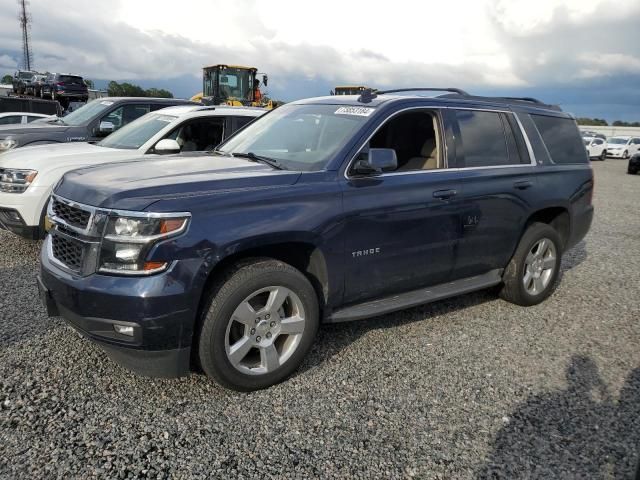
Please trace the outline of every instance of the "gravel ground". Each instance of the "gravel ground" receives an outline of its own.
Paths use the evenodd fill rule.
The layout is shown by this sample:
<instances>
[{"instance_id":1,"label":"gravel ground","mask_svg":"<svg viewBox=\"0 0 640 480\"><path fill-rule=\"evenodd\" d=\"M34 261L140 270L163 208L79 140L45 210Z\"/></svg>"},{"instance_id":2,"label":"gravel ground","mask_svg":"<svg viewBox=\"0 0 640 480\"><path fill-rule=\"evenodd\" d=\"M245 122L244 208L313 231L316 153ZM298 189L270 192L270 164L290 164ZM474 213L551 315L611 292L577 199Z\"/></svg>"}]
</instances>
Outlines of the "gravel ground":
<instances>
[{"instance_id":1,"label":"gravel ground","mask_svg":"<svg viewBox=\"0 0 640 480\"><path fill-rule=\"evenodd\" d=\"M306 363L292 379L268 390L249 394L227 392L200 374L176 380L159 380L137 377L114 364L97 348L56 319L47 319L39 304L34 281L38 248L0 231L0 478L202 478L206 477L279 478L335 477L374 478L624 478L630 475L640 449L640 294L640 214L640 176L626 176L624 161L594 162L596 178L596 220L586 240L564 256L562 281L556 293L541 305L525 309L503 302L487 292L476 293L368 321L324 327Z\"/></svg>"}]
</instances>

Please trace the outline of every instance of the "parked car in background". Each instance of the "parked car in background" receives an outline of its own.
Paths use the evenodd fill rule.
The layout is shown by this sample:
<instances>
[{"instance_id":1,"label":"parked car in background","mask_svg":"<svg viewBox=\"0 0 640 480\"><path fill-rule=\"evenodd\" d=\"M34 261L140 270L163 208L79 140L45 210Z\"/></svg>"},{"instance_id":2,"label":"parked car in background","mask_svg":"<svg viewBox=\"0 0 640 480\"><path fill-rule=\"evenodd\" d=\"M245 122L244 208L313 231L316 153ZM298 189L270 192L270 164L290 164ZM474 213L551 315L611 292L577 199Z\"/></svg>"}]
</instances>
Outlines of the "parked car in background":
<instances>
[{"instance_id":1,"label":"parked car in background","mask_svg":"<svg viewBox=\"0 0 640 480\"><path fill-rule=\"evenodd\" d=\"M298 368L312 345L320 323L363 319L496 285L503 299L522 306L538 304L552 294L559 273L562 255L586 235L592 220L593 172L574 118L557 108L532 99L504 99L473 96L451 88L448 95L433 97L366 91L360 96L335 96L295 101L269 112L221 144L212 156L184 155L75 170L66 174L56 186L47 212L54 225L43 243L38 285L49 316L60 315L84 335L101 345L118 363L145 375L177 376L199 368L226 387L246 391L267 387L283 380Z\"/></svg>"},{"instance_id":2,"label":"parked car in background","mask_svg":"<svg viewBox=\"0 0 640 480\"><path fill-rule=\"evenodd\" d=\"M20 94L24 94L26 91L26 83L30 81L33 75L37 74L37 72L25 70L19 70L14 73L12 83L13 89L13 93Z\"/></svg>"},{"instance_id":3,"label":"parked car in background","mask_svg":"<svg viewBox=\"0 0 640 480\"><path fill-rule=\"evenodd\" d=\"M601 138L587 137L583 137L583 140L590 159L597 158L603 161L605 160L607 155L607 151L606 147L607 145L605 140Z\"/></svg>"},{"instance_id":4,"label":"parked car in background","mask_svg":"<svg viewBox=\"0 0 640 480\"><path fill-rule=\"evenodd\" d=\"M43 237L45 208L53 187L67 171L81 167L141 158L149 159L161 154L212 150L225 138L267 111L263 109L218 106L214 107L192 106L168 107L146 115L130 123L98 143L77 143L53 144L23 148L0 155L0 226L31 240Z\"/></svg>"},{"instance_id":5,"label":"parked car in background","mask_svg":"<svg viewBox=\"0 0 640 480\"><path fill-rule=\"evenodd\" d=\"M42 88L46 80L47 76L43 74L35 74L29 81L26 85L26 94L31 95L38 97L41 97Z\"/></svg>"},{"instance_id":6,"label":"parked car in background","mask_svg":"<svg viewBox=\"0 0 640 480\"><path fill-rule=\"evenodd\" d=\"M599 138L605 140L606 140L606 136L603 134L598 132L586 130L582 130L581 133L582 136L585 137Z\"/></svg>"},{"instance_id":7,"label":"parked car in background","mask_svg":"<svg viewBox=\"0 0 640 480\"><path fill-rule=\"evenodd\" d=\"M136 97L109 97L90 102L62 118L57 118L47 122L37 122L20 126L0 126L0 153L16 148L47 143L84 142L100 140L125 125L151 111L155 111L169 106L182 105L195 105L188 100L160 98Z\"/></svg>"},{"instance_id":8,"label":"parked car in background","mask_svg":"<svg viewBox=\"0 0 640 480\"><path fill-rule=\"evenodd\" d=\"M640 153L640 137L622 136L617 136L608 138L606 148L608 157L627 159L636 153Z\"/></svg>"},{"instance_id":9,"label":"parked car in background","mask_svg":"<svg viewBox=\"0 0 640 480\"><path fill-rule=\"evenodd\" d=\"M84 81L83 77L76 75L55 73L51 73L46 78L42 86L41 93L42 98L49 98L63 102L65 104L72 100L83 101L88 101L88 88Z\"/></svg>"},{"instance_id":10,"label":"parked car in background","mask_svg":"<svg viewBox=\"0 0 640 480\"><path fill-rule=\"evenodd\" d=\"M30 123L36 120L47 119L47 118L52 119L55 117L51 115L31 113L15 112L4 112L0 114L0 125L14 125L25 124Z\"/></svg>"},{"instance_id":11,"label":"parked car in background","mask_svg":"<svg viewBox=\"0 0 640 480\"><path fill-rule=\"evenodd\" d=\"M627 171L629 174L637 174L640 170L640 153L639 153L630 157Z\"/></svg>"}]
</instances>

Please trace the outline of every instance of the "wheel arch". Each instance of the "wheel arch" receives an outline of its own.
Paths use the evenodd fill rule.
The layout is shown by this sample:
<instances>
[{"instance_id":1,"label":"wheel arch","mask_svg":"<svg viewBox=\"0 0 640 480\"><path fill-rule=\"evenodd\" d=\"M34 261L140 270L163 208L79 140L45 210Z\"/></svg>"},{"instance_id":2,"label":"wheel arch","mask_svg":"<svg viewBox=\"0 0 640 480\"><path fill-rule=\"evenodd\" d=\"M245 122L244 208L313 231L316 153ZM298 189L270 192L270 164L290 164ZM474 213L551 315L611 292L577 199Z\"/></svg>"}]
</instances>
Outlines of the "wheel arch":
<instances>
[{"instance_id":1,"label":"wheel arch","mask_svg":"<svg viewBox=\"0 0 640 480\"><path fill-rule=\"evenodd\" d=\"M561 205L550 205L535 211L530 214L523 226L520 237L522 237L530 225L537 222L547 224L554 228L558 233L563 244L562 246L563 250L571 237L571 218L569 208L565 205Z\"/></svg>"}]
</instances>

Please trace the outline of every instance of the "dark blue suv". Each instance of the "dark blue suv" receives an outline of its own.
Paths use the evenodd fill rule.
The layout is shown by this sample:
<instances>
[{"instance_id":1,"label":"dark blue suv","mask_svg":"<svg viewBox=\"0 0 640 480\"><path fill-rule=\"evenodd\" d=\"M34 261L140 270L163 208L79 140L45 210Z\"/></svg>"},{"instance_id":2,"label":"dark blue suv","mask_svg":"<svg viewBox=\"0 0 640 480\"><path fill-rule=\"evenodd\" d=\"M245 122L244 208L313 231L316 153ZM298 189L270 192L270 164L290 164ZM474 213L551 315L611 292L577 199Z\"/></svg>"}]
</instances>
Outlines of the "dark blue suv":
<instances>
[{"instance_id":1,"label":"dark blue suv","mask_svg":"<svg viewBox=\"0 0 640 480\"><path fill-rule=\"evenodd\" d=\"M60 315L86 336L100 344L116 361L142 374L176 376L200 368L225 386L242 391L264 388L282 380L297 368L313 342L319 324L367 318L467 292L497 286L503 299L524 306L538 304L552 293L563 253L586 235L592 220L593 173L575 120L558 108L535 100L477 97L456 89L446 89L446 93L435 98L395 91L310 99L287 104L261 117L206 155L180 155L77 170L66 175L58 185L47 212L54 226L42 247L39 287L49 315Z\"/></svg>"}]
</instances>

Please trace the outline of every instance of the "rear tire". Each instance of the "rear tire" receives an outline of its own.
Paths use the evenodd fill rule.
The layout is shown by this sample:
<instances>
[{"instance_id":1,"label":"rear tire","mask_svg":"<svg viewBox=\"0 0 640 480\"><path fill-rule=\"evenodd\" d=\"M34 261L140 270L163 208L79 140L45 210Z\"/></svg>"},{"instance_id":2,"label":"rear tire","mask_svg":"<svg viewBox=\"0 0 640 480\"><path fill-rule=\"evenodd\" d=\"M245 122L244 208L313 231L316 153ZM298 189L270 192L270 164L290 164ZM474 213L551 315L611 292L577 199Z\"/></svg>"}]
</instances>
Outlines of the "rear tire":
<instances>
[{"instance_id":1,"label":"rear tire","mask_svg":"<svg viewBox=\"0 0 640 480\"><path fill-rule=\"evenodd\" d=\"M256 259L235 266L218 282L212 287L207 305L203 311L203 321L197 342L199 362L205 373L227 388L240 391L251 391L266 388L282 381L298 368L313 343L319 324L319 308L315 290L309 281L300 271L281 261L270 259Z\"/></svg>"},{"instance_id":2,"label":"rear tire","mask_svg":"<svg viewBox=\"0 0 640 480\"><path fill-rule=\"evenodd\" d=\"M622 159L623 157L623 159L627 159L629 158L629 154L627 150L626 149L623 153Z\"/></svg>"},{"instance_id":3,"label":"rear tire","mask_svg":"<svg viewBox=\"0 0 640 480\"><path fill-rule=\"evenodd\" d=\"M606 150L603 150L600 156L600 160L603 161L605 161L607 156Z\"/></svg>"},{"instance_id":4,"label":"rear tire","mask_svg":"<svg viewBox=\"0 0 640 480\"><path fill-rule=\"evenodd\" d=\"M529 306L538 304L545 300L553 291L559 273L562 253L562 242L556 230L546 223L533 223L527 229L523 235L517 248L503 275L504 286L500 292L500 297L509 302L523 306Z\"/></svg>"},{"instance_id":5,"label":"rear tire","mask_svg":"<svg viewBox=\"0 0 640 480\"><path fill-rule=\"evenodd\" d=\"M638 170L628 166L627 173L630 174L634 175L638 173Z\"/></svg>"}]
</instances>

